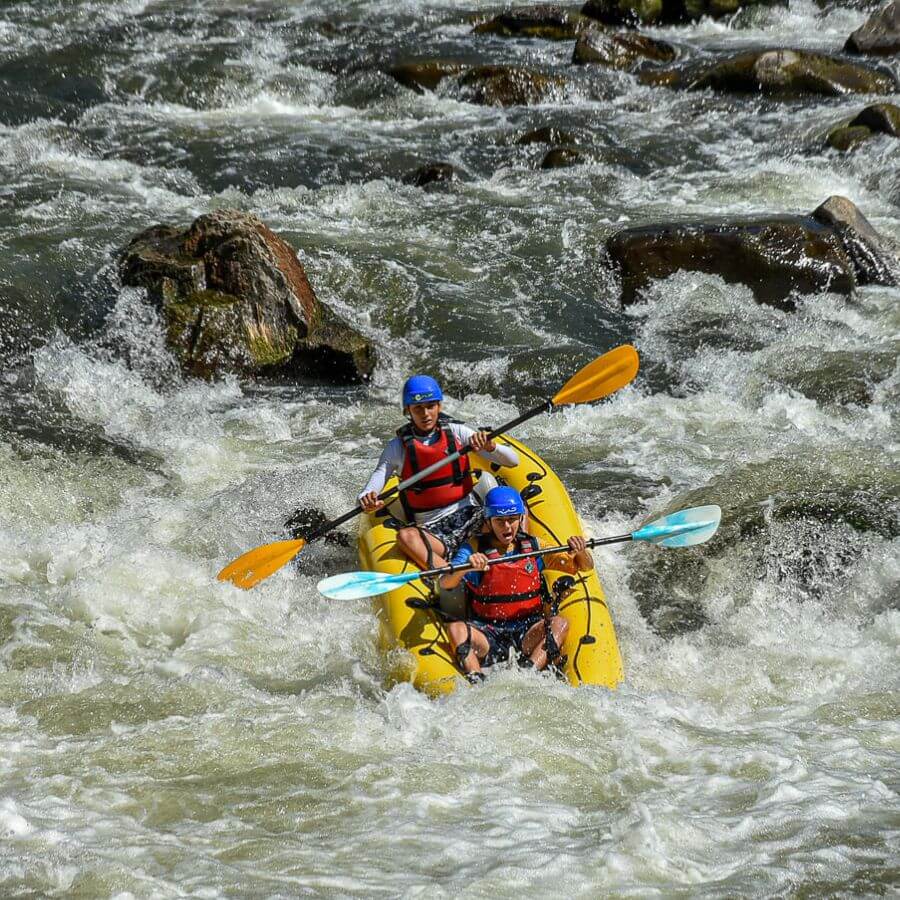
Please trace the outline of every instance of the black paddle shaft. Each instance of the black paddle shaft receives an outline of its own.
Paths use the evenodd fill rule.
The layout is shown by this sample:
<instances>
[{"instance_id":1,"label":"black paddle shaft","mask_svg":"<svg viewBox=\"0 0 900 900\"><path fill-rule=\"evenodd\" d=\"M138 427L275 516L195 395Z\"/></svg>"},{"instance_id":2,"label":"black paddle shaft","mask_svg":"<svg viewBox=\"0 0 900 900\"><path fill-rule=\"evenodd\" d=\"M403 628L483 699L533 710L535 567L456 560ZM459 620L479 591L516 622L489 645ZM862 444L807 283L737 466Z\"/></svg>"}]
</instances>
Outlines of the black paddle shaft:
<instances>
[{"instance_id":1,"label":"black paddle shaft","mask_svg":"<svg viewBox=\"0 0 900 900\"><path fill-rule=\"evenodd\" d=\"M385 501L394 497L397 493L410 487L434 472L469 452L472 448L469 442L452 454L419 471L409 478L379 495L380 500ZM492 440L505 432L542 413L551 411L555 403L550 399L488 433L488 440ZM319 539L332 530L362 513L363 507L358 504L355 508L332 521L327 522L312 531L306 538L306 543Z\"/></svg>"},{"instance_id":2,"label":"black paddle shaft","mask_svg":"<svg viewBox=\"0 0 900 900\"><path fill-rule=\"evenodd\" d=\"M523 559L571 550L567 545L559 545L521 553L503 556L496 559L488 560L488 566L516 561ZM630 541L634 537L630 534L601 538L597 538L586 541L586 548L588 549L598 546ZM467 565L448 566L420 572L418 577L451 574L455 572L473 570L473 566Z\"/></svg>"}]
</instances>

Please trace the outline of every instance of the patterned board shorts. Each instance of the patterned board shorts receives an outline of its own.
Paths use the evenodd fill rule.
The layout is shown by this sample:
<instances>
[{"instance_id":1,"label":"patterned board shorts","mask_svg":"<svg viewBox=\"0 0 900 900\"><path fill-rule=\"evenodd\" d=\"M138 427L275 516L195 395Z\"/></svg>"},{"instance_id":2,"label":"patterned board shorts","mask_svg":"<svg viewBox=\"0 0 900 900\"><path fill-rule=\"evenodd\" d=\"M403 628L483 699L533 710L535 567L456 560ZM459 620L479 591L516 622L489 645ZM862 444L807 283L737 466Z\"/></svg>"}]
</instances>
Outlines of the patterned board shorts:
<instances>
[{"instance_id":1,"label":"patterned board shorts","mask_svg":"<svg viewBox=\"0 0 900 900\"><path fill-rule=\"evenodd\" d=\"M495 620L489 621L475 617L469 620L469 624L483 633L489 643L489 652L481 664L488 666L508 658L512 650L521 651L522 641L529 630L535 625L543 621L543 615L539 613L521 619L502 621Z\"/></svg>"},{"instance_id":2,"label":"patterned board shorts","mask_svg":"<svg viewBox=\"0 0 900 900\"><path fill-rule=\"evenodd\" d=\"M447 548L446 557L452 556L469 537L481 530L484 520L482 507L472 504L430 523L419 527L438 538Z\"/></svg>"}]
</instances>

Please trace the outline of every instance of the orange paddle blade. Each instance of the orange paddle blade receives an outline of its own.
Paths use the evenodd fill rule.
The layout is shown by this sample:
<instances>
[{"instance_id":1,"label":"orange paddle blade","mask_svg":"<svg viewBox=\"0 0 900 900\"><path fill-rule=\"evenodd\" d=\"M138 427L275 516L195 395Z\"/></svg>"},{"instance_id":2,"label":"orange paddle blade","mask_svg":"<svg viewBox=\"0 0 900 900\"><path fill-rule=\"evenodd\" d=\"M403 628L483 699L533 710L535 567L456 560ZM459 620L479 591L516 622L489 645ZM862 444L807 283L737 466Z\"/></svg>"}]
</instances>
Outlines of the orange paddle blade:
<instances>
[{"instance_id":1,"label":"orange paddle blade","mask_svg":"<svg viewBox=\"0 0 900 900\"><path fill-rule=\"evenodd\" d=\"M630 345L622 345L600 356L571 377L553 398L552 403L557 406L566 404L585 403L600 399L611 394L631 382L638 372L639 360L636 349Z\"/></svg>"},{"instance_id":2,"label":"orange paddle blade","mask_svg":"<svg viewBox=\"0 0 900 900\"><path fill-rule=\"evenodd\" d=\"M298 554L307 543L304 539L273 542L253 549L234 560L219 572L217 578L221 581L229 581L240 588L247 589L251 588L286 564Z\"/></svg>"}]
</instances>

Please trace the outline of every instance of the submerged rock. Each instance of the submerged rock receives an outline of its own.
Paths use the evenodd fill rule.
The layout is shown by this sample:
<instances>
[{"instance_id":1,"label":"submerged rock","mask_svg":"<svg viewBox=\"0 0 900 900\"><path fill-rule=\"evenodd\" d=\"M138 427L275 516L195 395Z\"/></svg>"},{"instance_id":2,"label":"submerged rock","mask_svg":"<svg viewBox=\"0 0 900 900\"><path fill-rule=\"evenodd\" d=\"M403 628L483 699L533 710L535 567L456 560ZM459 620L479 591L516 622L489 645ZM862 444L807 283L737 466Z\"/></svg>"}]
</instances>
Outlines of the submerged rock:
<instances>
[{"instance_id":1,"label":"submerged rock","mask_svg":"<svg viewBox=\"0 0 900 900\"><path fill-rule=\"evenodd\" d=\"M423 93L426 89L433 92L444 78L456 76L465 71L466 66L459 62L436 60L421 61L401 63L388 68L388 74L404 86L419 93Z\"/></svg>"},{"instance_id":2,"label":"submerged rock","mask_svg":"<svg viewBox=\"0 0 900 900\"><path fill-rule=\"evenodd\" d=\"M786 0L588 0L581 9L582 15L608 25L675 24L696 21L704 17L716 19L733 15L743 8L761 5L787 5Z\"/></svg>"},{"instance_id":3,"label":"submerged rock","mask_svg":"<svg viewBox=\"0 0 900 900\"><path fill-rule=\"evenodd\" d=\"M541 169L549 169L562 168L589 163L596 160L597 156L588 148L568 145L553 148L545 154L541 163Z\"/></svg>"},{"instance_id":4,"label":"submerged rock","mask_svg":"<svg viewBox=\"0 0 900 900\"><path fill-rule=\"evenodd\" d=\"M712 540L685 553L660 553L652 548L635 548L630 586L643 616L665 638L702 628L710 619L703 599L712 580L712 593L730 593L737 603L752 602L755 584L775 584L797 602L835 592L847 577L847 570L859 560L873 537L890 540L900 536L900 483L890 458L864 457L850 450L816 453L813 457L796 454L738 466L713 478L707 485L677 497L666 509L656 511L650 519L681 509L713 503L720 505L723 512L720 528Z\"/></svg>"},{"instance_id":5,"label":"submerged rock","mask_svg":"<svg viewBox=\"0 0 900 900\"><path fill-rule=\"evenodd\" d=\"M900 266L897 255L897 248L889 245L875 230L857 207L847 198L835 194L818 207L812 214L814 218L831 228L841 242L847 254L853 262L856 281L858 285L870 285L895 286L900 285Z\"/></svg>"},{"instance_id":6,"label":"submerged rock","mask_svg":"<svg viewBox=\"0 0 900 900\"><path fill-rule=\"evenodd\" d=\"M850 93L864 93L887 94L898 90L898 82L892 74L822 54L792 49L774 49L739 54L716 64L697 75L687 86L691 89L711 89L721 92L746 93L762 93L778 97L793 97L811 94L838 96Z\"/></svg>"},{"instance_id":7,"label":"submerged rock","mask_svg":"<svg viewBox=\"0 0 900 900\"><path fill-rule=\"evenodd\" d=\"M574 48L572 62L576 64L598 64L620 70L631 70L643 61L662 62L672 62L677 55L673 45L632 32L608 33L593 28L580 36Z\"/></svg>"},{"instance_id":8,"label":"submerged rock","mask_svg":"<svg viewBox=\"0 0 900 900\"><path fill-rule=\"evenodd\" d=\"M516 7L505 11L473 27L473 34L489 34L507 37L531 37L552 40L564 40L576 37L582 26L578 18L574 19L559 6L538 6L534 7Z\"/></svg>"},{"instance_id":9,"label":"submerged rock","mask_svg":"<svg viewBox=\"0 0 900 900\"><path fill-rule=\"evenodd\" d=\"M464 73L459 80L464 98L483 105L502 106L523 106L539 103L548 99L554 91L564 86L565 80L558 76L540 73L522 67L497 65L475 66Z\"/></svg>"},{"instance_id":10,"label":"submerged rock","mask_svg":"<svg viewBox=\"0 0 900 900\"><path fill-rule=\"evenodd\" d=\"M878 134L885 134L895 137L900 137L900 107L889 103L869 105L855 117L844 121L830 130L826 138L827 145L839 151L846 151Z\"/></svg>"},{"instance_id":11,"label":"submerged rock","mask_svg":"<svg viewBox=\"0 0 900 900\"><path fill-rule=\"evenodd\" d=\"M399 64L388 68L388 73L403 85L420 93L426 90L435 90L444 79L452 77L456 79L462 98L467 101L484 105L505 106L529 105L542 102L550 97L553 91L565 86L565 79L557 75L549 75L518 66L498 65L480 65L472 66L450 61L432 60Z\"/></svg>"},{"instance_id":12,"label":"submerged rock","mask_svg":"<svg viewBox=\"0 0 900 900\"><path fill-rule=\"evenodd\" d=\"M651 280L663 279L681 270L703 272L720 276L725 282L746 284L759 302L790 310L795 308L794 295L829 291L850 294L854 286L853 265L841 243L831 229L811 217L784 215L729 221L655 224L626 229L611 237L606 244L610 257L621 275L623 304L635 303Z\"/></svg>"},{"instance_id":13,"label":"submerged rock","mask_svg":"<svg viewBox=\"0 0 900 900\"><path fill-rule=\"evenodd\" d=\"M293 249L255 216L237 211L222 210L197 218L187 230L158 224L137 235L119 255L122 284L146 288L151 299L160 305L167 328L167 342L188 374L206 378L225 373L276 374L280 377L313 377L340 384L367 378L375 367L373 344L318 300Z\"/></svg>"},{"instance_id":14,"label":"submerged rock","mask_svg":"<svg viewBox=\"0 0 900 900\"><path fill-rule=\"evenodd\" d=\"M448 183L457 179L456 170L452 164L444 162L428 162L403 177L403 182L417 187L424 187L431 184L440 183Z\"/></svg>"},{"instance_id":15,"label":"submerged rock","mask_svg":"<svg viewBox=\"0 0 900 900\"><path fill-rule=\"evenodd\" d=\"M859 28L850 35L844 48L847 53L878 55L891 55L900 53L900 0L891 0L878 10Z\"/></svg>"}]
</instances>

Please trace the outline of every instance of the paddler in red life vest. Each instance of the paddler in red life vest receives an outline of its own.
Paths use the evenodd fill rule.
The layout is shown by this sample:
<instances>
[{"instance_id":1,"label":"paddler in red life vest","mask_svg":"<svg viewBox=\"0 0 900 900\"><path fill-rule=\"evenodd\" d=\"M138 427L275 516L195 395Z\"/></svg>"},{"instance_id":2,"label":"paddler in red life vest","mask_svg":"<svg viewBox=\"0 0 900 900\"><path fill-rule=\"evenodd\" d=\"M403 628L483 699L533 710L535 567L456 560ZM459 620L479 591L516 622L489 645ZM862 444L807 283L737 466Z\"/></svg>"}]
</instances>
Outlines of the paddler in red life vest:
<instances>
[{"instance_id":1,"label":"paddler in red life vest","mask_svg":"<svg viewBox=\"0 0 900 900\"><path fill-rule=\"evenodd\" d=\"M519 665L540 669L561 660L560 651L568 630L568 621L550 612L549 592L543 577L544 559L536 557L488 566L488 561L540 549L538 539L524 531L525 505L519 493L511 487L501 486L488 491L484 503L485 531L471 542L461 546L452 559L453 565L472 565L475 571L452 573L441 578L441 587L452 590L463 580L473 616L466 621L453 621L448 626L449 638L459 665L470 681L482 680L481 667L506 658L513 647L524 655ZM569 553L555 556L553 569L574 573L593 569L593 560L582 536L572 536L568 541ZM547 638L548 620L551 638Z\"/></svg>"},{"instance_id":2,"label":"paddler in red life vest","mask_svg":"<svg viewBox=\"0 0 900 900\"><path fill-rule=\"evenodd\" d=\"M415 374L404 383L402 398L403 410L410 420L385 447L373 473L358 499L365 512L373 512L385 504L377 498L391 475L397 471L401 482L469 443L482 460L483 469L493 462L501 466L517 466L519 461L518 455L511 447L488 440L487 432L478 432L462 424L450 421L442 412L443 393L437 381L429 376ZM481 505L473 491L470 458L465 455L436 471L401 494L401 500L410 526L398 530L397 542L403 552L423 569L443 566L460 545L472 534L480 530L483 520Z\"/></svg>"}]
</instances>

